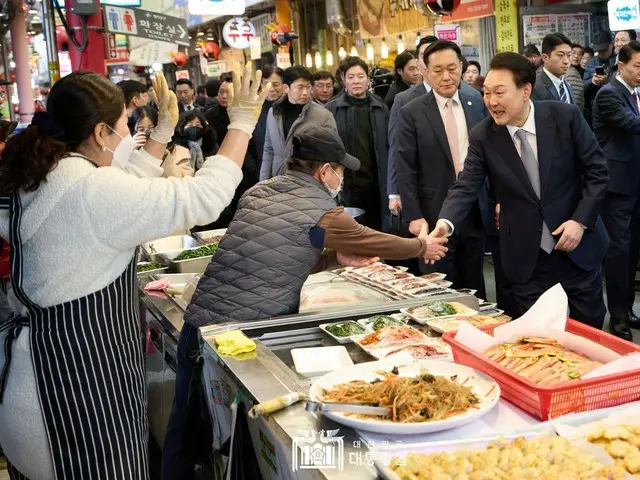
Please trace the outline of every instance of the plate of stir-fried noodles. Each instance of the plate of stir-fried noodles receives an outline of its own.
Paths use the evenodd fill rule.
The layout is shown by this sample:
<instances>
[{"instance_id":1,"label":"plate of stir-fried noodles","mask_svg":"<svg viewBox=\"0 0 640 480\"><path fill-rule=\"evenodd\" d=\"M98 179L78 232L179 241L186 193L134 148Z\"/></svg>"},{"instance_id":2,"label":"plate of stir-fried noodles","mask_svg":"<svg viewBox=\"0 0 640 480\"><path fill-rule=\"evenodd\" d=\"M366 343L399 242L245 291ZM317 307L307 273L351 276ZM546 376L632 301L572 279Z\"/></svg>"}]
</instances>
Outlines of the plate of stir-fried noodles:
<instances>
[{"instance_id":1,"label":"plate of stir-fried noodles","mask_svg":"<svg viewBox=\"0 0 640 480\"><path fill-rule=\"evenodd\" d=\"M395 366L387 360L365 363L332 372L316 380L310 388L309 395L312 401L345 403L390 408L390 416L373 416L336 412L323 412L326 416L339 423L361 430L393 434L415 434L439 431L464 425L487 414L497 403L500 397L500 387L492 378L469 367L447 362L431 360L416 360L407 365Z\"/></svg>"}]
</instances>

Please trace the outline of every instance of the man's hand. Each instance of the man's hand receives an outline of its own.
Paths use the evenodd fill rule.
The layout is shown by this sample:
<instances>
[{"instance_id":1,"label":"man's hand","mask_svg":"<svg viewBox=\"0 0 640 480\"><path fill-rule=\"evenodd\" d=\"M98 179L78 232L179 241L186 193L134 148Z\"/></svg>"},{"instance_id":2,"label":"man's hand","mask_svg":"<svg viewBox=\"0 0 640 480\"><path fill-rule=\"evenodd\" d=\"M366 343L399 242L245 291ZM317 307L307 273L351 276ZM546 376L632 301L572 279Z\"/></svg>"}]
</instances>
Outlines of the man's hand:
<instances>
[{"instance_id":1,"label":"man's hand","mask_svg":"<svg viewBox=\"0 0 640 480\"><path fill-rule=\"evenodd\" d=\"M418 237L426 247L425 253L423 257L425 262L429 264L434 264L435 262L444 258L448 249L443 245L449 241L446 237L436 238L429 236L426 221L422 227Z\"/></svg>"},{"instance_id":2,"label":"man's hand","mask_svg":"<svg viewBox=\"0 0 640 480\"><path fill-rule=\"evenodd\" d=\"M581 224L573 220L568 220L558 227L551 235L562 235L556 245L554 249L569 252L574 250L580 243L583 236L584 230Z\"/></svg>"},{"instance_id":3,"label":"man's hand","mask_svg":"<svg viewBox=\"0 0 640 480\"><path fill-rule=\"evenodd\" d=\"M379 257L365 257L356 255L346 254L342 253L338 251L336 254L336 258L339 263L344 266L359 267L365 267L379 261Z\"/></svg>"},{"instance_id":4,"label":"man's hand","mask_svg":"<svg viewBox=\"0 0 640 480\"><path fill-rule=\"evenodd\" d=\"M436 238L446 238L450 232L450 228L448 224L443 220L438 220L434 229L430 234L431 237Z\"/></svg>"},{"instance_id":5,"label":"man's hand","mask_svg":"<svg viewBox=\"0 0 640 480\"><path fill-rule=\"evenodd\" d=\"M401 199L399 198L390 198L389 201L389 209L392 214L392 215L397 216L402 208Z\"/></svg>"},{"instance_id":6,"label":"man's hand","mask_svg":"<svg viewBox=\"0 0 640 480\"><path fill-rule=\"evenodd\" d=\"M498 202L495 207L495 224L497 229L499 230L500 226L499 225L500 219L499 221L500 213L500 205Z\"/></svg>"},{"instance_id":7,"label":"man's hand","mask_svg":"<svg viewBox=\"0 0 640 480\"><path fill-rule=\"evenodd\" d=\"M424 218L420 219L417 219L410 222L409 227L409 231L415 236L419 236L421 232L423 225L428 229L428 224Z\"/></svg>"},{"instance_id":8,"label":"man's hand","mask_svg":"<svg viewBox=\"0 0 640 480\"><path fill-rule=\"evenodd\" d=\"M592 83L597 86L601 86L604 82L606 80L606 76L604 75L600 75L594 74L592 78Z\"/></svg>"}]
</instances>

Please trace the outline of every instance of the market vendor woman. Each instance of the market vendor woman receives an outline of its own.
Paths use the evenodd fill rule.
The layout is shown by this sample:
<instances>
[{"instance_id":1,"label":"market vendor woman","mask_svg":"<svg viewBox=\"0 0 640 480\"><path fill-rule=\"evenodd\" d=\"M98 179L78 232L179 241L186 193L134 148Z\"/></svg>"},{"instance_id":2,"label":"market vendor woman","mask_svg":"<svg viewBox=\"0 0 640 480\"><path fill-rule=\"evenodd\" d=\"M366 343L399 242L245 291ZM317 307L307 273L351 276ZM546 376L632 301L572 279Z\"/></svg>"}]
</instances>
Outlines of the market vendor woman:
<instances>
[{"instance_id":1,"label":"market vendor woman","mask_svg":"<svg viewBox=\"0 0 640 480\"><path fill-rule=\"evenodd\" d=\"M425 230L418 238L406 239L382 233L358 224L335 200L342 186L345 168L357 171L361 162L346 153L343 143L334 129L309 124L294 135L292 156L288 161L286 174L261 182L246 192L239 203L238 209L211 262L202 276L185 315L178 350L178 367L174 405L164 447L163 478L190 478L191 466L185 471L175 470L176 466L189 464L177 458L192 455L197 446L196 436L188 428L188 399L193 397L185 385L197 385L199 348L198 327L226 322L255 320L295 313L298 309L301 289L310 274L336 264L355 265L374 257L397 260L422 257L428 262L442 258L446 251L443 242L428 237Z\"/></svg>"}]
</instances>

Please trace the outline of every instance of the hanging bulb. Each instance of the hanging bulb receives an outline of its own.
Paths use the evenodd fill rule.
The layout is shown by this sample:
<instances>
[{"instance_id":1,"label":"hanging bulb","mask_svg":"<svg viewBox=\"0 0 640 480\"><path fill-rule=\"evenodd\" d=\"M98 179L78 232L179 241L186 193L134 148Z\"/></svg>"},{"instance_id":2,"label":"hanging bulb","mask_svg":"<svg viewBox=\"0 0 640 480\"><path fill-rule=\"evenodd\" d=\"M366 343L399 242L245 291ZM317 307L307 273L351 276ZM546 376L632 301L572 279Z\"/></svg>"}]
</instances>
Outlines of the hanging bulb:
<instances>
[{"instance_id":1,"label":"hanging bulb","mask_svg":"<svg viewBox=\"0 0 640 480\"><path fill-rule=\"evenodd\" d=\"M206 34L202 31L200 30L198 31L196 36L199 38L204 36Z\"/></svg>"},{"instance_id":2,"label":"hanging bulb","mask_svg":"<svg viewBox=\"0 0 640 480\"><path fill-rule=\"evenodd\" d=\"M398 55L404 52L405 48L405 46L403 40L402 35L399 35L398 37L397 50Z\"/></svg>"},{"instance_id":3,"label":"hanging bulb","mask_svg":"<svg viewBox=\"0 0 640 480\"><path fill-rule=\"evenodd\" d=\"M313 66L313 59L310 53L308 52L305 57L305 64L307 68L312 68Z\"/></svg>"},{"instance_id":4,"label":"hanging bulb","mask_svg":"<svg viewBox=\"0 0 640 480\"><path fill-rule=\"evenodd\" d=\"M350 52L350 56L356 57L359 56L356 46L354 46L356 45L352 46Z\"/></svg>"},{"instance_id":5,"label":"hanging bulb","mask_svg":"<svg viewBox=\"0 0 640 480\"><path fill-rule=\"evenodd\" d=\"M320 52L318 50L315 54L315 63L316 69L320 69L322 65L322 56Z\"/></svg>"},{"instance_id":6,"label":"hanging bulb","mask_svg":"<svg viewBox=\"0 0 640 480\"><path fill-rule=\"evenodd\" d=\"M208 29L207 32L207 41L214 41L214 34L212 29Z\"/></svg>"},{"instance_id":7,"label":"hanging bulb","mask_svg":"<svg viewBox=\"0 0 640 480\"><path fill-rule=\"evenodd\" d=\"M421 37L421 33L419 32L417 33L416 42L416 46L420 43Z\"/></svg>"},{"instance_id":8,"label":"hanging bulb","mask_svg":"<svg viewBox=\"0 0 640 480\"><path fill-rule=\"evenodd\" d=\"M387 59L389 55L388 45L386 43L386 39L383 37L381 45L381 58L383 59Z\"/></svg>"},{"instance_id":9,"label":"hanging bulb","mask_svg":"<svg viewBox=\"0 0 640 480\"><path fill-rule=\"evenodd\" d=\"M326 65L329 66L333 66L334 58L333 59L333 54L331 50L327 50L326 55Z\"/></svg>"},{"instance_id":10,"label":"hanging bulb","mask_svg":"<svg viewBox=\"0 0 640 480\"><path fill-rule=\"evenodd\" d=\"M369 40L366 47L366 56L369 61L373 62L374 58L374 50L373 45L372 45L370 40Z\"/></svg>"},{"instance_id":11,"label":"hanging bulb","mask_svg":"<svg viewBox=\"0 0 640 480\"><path fill-rule=\"evenodd\" d=\"M339 58L342 59L346 58L347 54L347 53L343 46L340 46L338 53Z\"/></svg>"}]
</instances>

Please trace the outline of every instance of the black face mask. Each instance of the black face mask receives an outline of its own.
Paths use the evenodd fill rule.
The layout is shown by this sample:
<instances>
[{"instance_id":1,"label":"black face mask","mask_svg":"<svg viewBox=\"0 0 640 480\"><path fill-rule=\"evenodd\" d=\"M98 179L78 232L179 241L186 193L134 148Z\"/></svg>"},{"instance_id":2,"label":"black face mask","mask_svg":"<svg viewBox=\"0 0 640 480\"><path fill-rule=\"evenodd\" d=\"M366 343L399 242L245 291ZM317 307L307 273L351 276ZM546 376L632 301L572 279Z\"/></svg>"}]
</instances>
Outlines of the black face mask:
<instances>
[{"instance_id":1,"label":"black face mask","mask_svg":"<svg viewBox=\"0 0 640 480\"><path fill-rule=\"evenodd\" d=\"M189 128L185 128L184 133L187 139L191 141L196 141L202 138L204 134L204 128L202 127L187 127Z\"/></svg>"}]
</instances>

